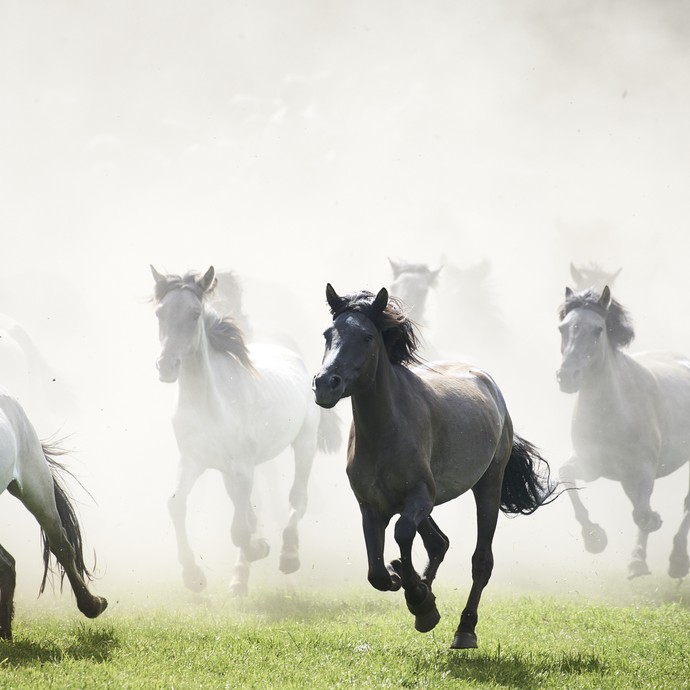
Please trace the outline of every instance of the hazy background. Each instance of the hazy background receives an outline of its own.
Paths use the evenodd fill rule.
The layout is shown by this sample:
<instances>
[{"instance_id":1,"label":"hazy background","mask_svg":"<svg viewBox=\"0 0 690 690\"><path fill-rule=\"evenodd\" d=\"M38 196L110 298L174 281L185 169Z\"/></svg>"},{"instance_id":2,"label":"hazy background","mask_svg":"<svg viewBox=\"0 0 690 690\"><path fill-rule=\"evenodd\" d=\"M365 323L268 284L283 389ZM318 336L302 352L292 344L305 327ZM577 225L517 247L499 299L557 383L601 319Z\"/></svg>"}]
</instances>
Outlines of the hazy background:
<instances>
[{"instance_id":1,"label":"hazy background","mask_svg":"<svg viewBox=\"0 0 690 690\"><path fill-rule=\"evenodd\" d=\"M491 299L502 321L503 356L489 367L502 385L518 432L541 447L556 468L568 457L571 398L559 392L554 374L559 362L556 310L570 281L568 263L598 262L611 271L624 267L613 294L632 312L639 338L632 346L690 351L687 220L690 216L690 10L682 0L540 2L358 1L0 1L0 311L23 323L75 403L36 421L42 436L71 434L72 466L94 497L80 494L87 543L98 552L98 591L121 603L167 586L183 592L166 500L174 481L177 458L170 422L176 388L159 383L154 366L158 345L148 263L163 271L233 269L244 280L249 317L271 322L297 339L314 373L319 367L323 330L329 323L323 288L330 280L339 292L379 288L392 280L387 257L467 267L489 259ZM571 591L610 572L623 586L634 535L630 508L619 486L601 480L583 493L596 519L609 529L610 549L597 558L585 554L566 498L530 518L500 521L496 542L496 581L510 586ZM278 500L260 483L265 528L273 553L253 568L252 581L321 588L365 582L364 549L357 508L344 476L344 449L337 457L317 457L302 537L303 570L288 578L278 574L279 535L287 510L287 484ZM190 503L190 531L211 586L224 586L236 554L229 537L230 508L216 474L200 481ZM41 570L36 523L6 495L0 502L4 545L18 557L19 595L34 598ZM454 547L438 582L466 587L475 532L470 496L438 512ZM664 528L650 538L649 565L663 574L688 485L688 467L658 485L652 504L663 514ZM457 340L439 343L445 352L466 352L463 327L475 333L483 327L437 309L431 299L427 339L444 318L457 322ZM291 460L283 455L272 470L289 481ZM349 402L337 406L346 421Z\"/></svg>"}]
</instances>

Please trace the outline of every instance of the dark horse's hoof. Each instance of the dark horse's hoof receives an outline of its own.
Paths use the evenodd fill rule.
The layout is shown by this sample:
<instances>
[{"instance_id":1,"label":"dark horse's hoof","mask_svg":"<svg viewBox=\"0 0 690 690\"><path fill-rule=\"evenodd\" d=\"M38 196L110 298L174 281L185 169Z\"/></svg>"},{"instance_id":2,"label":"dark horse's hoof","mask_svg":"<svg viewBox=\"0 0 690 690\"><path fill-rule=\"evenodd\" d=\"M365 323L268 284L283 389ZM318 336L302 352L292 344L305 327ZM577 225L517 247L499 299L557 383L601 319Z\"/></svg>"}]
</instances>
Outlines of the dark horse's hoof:
<instances>
[{"instance_id":1,"label":"dark horse's hoof","mask_svg":"<svg viewBox=\"0 0 690 690\"><path fill-rule=\"evenodd\" d=\"M476 634L469 632L456 632L453 641L451 645L451 649L470 649L477 648L477 639Z\"/></svg>"},{"instance_id":2,"label":"dark horse's hoof","mask_svg":"<svg viewBox=\"0 0 690 690\"><path fill-rule=\"evenodd\" d=\"M415 629L419 632L425 633L430 631L437 625L440 620L440 615L435 604L435 596L430 589L426 588L427 593L425 597L420 603L412 604L407 600L408 609L415 617Z\"/></svg>"}]
</instances>

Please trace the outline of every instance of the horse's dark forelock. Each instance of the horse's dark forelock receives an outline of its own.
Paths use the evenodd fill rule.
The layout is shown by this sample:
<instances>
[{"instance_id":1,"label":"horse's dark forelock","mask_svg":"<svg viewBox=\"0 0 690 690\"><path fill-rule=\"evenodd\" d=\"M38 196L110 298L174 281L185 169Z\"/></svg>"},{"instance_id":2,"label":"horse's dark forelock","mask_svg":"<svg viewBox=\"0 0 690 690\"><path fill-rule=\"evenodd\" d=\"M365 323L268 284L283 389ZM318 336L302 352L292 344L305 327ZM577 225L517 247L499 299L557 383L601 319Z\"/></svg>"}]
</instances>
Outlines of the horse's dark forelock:
<instances>
[{"instance_id":1,"label":"horse's dark forelock","mask_svg":"<svg viewBox=\"0 0 690 690\"><path fill-rule=\"evenodd\" d=\"M338 308L331 311L334 319L344 313L349 312L361 313L371 320L382 334L384 343L389 359L393 364L410 365L421 364L422 360L417 353L419 342L414 323L406 314L401 301L394 297L389 297L388 303L382 312L374 309L373 304L376 296L368 291L362 291L354 294L342 296Z\"/></svg>"},{"instance_id":2,"label":"horse's dark forelock","mask_svg":"<svg viewBox=\"0 0 690 690\"><path fill-rule=\"evenodd\" d=\"M231 317L222 316L212 309L206 308L204 312L205 328L209 343L214 349L231 355L248 370L254 372L254 368L242 330Z\"/></svg>"},{"instance_id":3,"label":"horse's dark forelock","mask_svg":"<svg viewBox=\"0 0 690 690\"><path fill-rule=\"evenodd\" d=\"M559 317L562 321L568 313L575 309L582 308L592 309L601 315L605 319L607 332L610 341L617 347L626 347L632 342L635 336L632 320L626 309L613 298L606 310L600 303L601 293L592 288L580 292L574 293L559 307Z\"/></svg>"},{"instance_id":4,"label":"horse's dark forelock","mask_svg":"<svg viewBox=\"0 0 690 690\"><path fill-rule=\"evenodd\" d=\"M217 282L214 278L214 283L210 290L204 291L200 281L203 275L193 271L189 271L183 275L169 274L164 276L164 279L156 281L154 288L154 302L160 302L170 291L180 288L190 289L202 301L206 295L212 292Z\"/></svg>"}]
</instances>

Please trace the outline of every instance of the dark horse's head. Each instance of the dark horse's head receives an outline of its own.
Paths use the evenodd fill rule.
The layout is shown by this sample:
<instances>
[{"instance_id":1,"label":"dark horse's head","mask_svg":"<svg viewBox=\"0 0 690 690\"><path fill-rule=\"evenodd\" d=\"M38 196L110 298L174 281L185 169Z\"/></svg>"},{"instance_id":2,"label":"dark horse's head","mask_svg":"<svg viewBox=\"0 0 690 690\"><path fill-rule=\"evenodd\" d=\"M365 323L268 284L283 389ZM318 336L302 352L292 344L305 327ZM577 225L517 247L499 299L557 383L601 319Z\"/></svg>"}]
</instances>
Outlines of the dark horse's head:
<instances>
[{"instance_id":1,"label":"dark horse's head","mask_svg":"<svg viewBox=\"0 0 690 690\"><path fill-rule=\"evenodd\" d=\"M634 337L634 331L628 314L620 304L612 299L609 287L605 286L601 293L591 288L577 293L566 287L565 302L559 309L562 363L556 375L562 392L573 393L579 391L582 382L592 376L598 376L605 362L610 347L618 348L627 346Z\"/></svg>"},{"instance_id":2,"label":"dark horse's head","mask_svg":"<svg viewBox=\"0 0 690 690\"><path fill-rule=\"evenodd\" d=\"M380 353L385 351L390 363L404 365L420 363L416 353L418 343L412 322L408 319L397 300L389 298L388 292L384 287L375 295L367 291L340 297L329 283L326 288L326 296L333 318L333 323L324 333L326 342L321 371L314 377L312 386L317 404L327 408L333 407L342 397L347 397L370 386L375 378Z\"/></svg>"}]
</instances>

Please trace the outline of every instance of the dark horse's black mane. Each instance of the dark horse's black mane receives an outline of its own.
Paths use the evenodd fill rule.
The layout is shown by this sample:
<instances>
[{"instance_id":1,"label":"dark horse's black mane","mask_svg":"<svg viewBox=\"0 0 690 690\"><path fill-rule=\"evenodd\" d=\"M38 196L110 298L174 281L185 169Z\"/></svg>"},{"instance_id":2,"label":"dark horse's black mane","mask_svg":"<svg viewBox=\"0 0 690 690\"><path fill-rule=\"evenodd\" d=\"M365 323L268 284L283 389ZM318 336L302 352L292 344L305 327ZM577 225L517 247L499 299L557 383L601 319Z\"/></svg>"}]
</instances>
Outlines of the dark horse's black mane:
<instances>
[{"instance_id":1,"label":"dark horse's black mane","mask_svg":"<svg viewBox=\"0 0 690 690\"><path fill-rule=\"evenodd\" d=\"M605 318L607 333L612 344L619 348L628 346L633 340L635 336L632 320L627 311L620 303L613 299L606 310L600 303L601 293L592 288L580 292L574 293L559 307L559 317L561 321L571 310L579 308L588 308L598 312Z\"/></svg>"},{"instance_id":2,"label":"dark horse's black mane","mask_svg":"<svg viewBox=\"0 0 690 690\"><path fill-rule=\"evenodd\" d=\"M330 309L334 318L346 312L354 312L361 313L368 317L376 326L381 331L387 354L391 363L407 366L421 364L422 360L417 353L419 345L414 322L406 316L401 300L390 296L388 303L382 312L372 308L376 296L370 292L365 290L354 294L342 296L340 305L336 310Z\"/></svg>"},{"instance_id":3,"label":"dark horse's black mane","mask_svg":"<svg viewBox=\"0 0 690 690\"><path fill-rule=\"evenodd\" d=\"M247 344L242 330L232 317L220 315L208 305L204 305L204 320L206 332L210 345L216 350L229 354L250 371L254 370L249 354ZM154 292L154 300L157 304L171 291L177 289L187 289L192 291L203 304L215 288L217 281L215 277L209 289L203 289L201 274L190 271L182 276L171 274L165 276L165 280L156 281Z\"/></svg>"}]
</instances>

